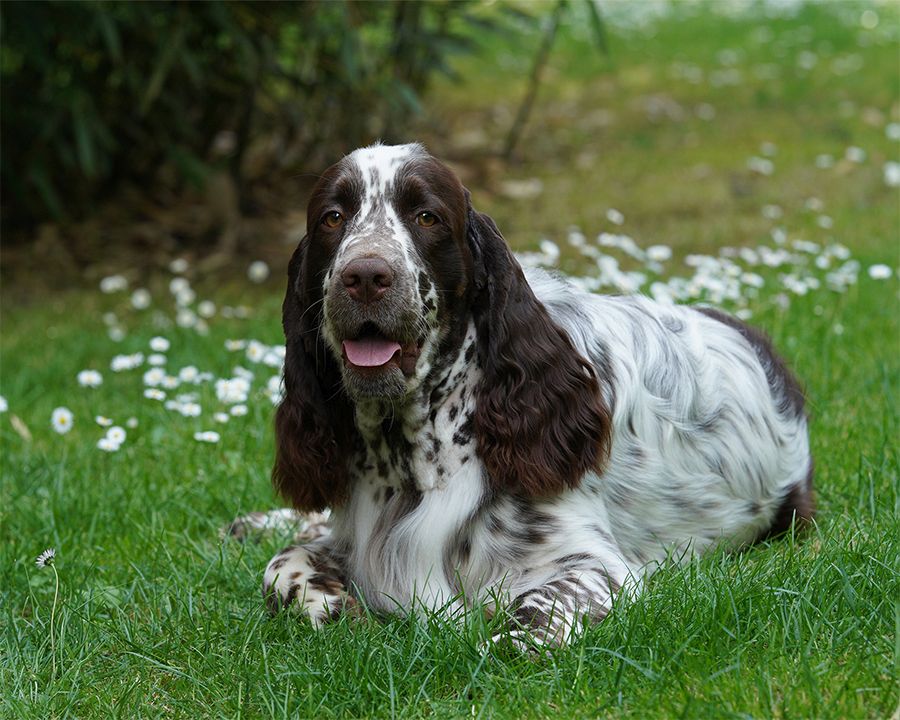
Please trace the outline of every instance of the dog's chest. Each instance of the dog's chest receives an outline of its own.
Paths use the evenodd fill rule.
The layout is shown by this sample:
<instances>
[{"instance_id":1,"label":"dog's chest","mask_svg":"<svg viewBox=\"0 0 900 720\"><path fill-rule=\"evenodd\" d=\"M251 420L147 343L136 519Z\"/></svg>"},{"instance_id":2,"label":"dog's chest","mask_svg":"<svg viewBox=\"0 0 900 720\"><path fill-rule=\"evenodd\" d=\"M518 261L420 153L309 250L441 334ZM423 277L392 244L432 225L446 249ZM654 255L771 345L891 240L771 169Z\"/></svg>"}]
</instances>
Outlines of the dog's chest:
<instances>
[{"instance_id":1,"label":"dog's chest","mask_svg":"<svg viewBox=\"0 0 900 720\"><path fill-rule=\"evenodd\" d=\"M355 464L352 495L338 528L351 551L348 559L353 581L373 605L395 611L397 602L407 605L416 599L430 606L447 600L457 593L455 551L462 541L465 526L483 499L483 469L476 455L472 419L473 398L467 384L459 383L438 407L425 410L424 420L415 432L410 432L400 423L384 426L379 437L367 444L364 455Z\"/></svg>"}]
</instances>

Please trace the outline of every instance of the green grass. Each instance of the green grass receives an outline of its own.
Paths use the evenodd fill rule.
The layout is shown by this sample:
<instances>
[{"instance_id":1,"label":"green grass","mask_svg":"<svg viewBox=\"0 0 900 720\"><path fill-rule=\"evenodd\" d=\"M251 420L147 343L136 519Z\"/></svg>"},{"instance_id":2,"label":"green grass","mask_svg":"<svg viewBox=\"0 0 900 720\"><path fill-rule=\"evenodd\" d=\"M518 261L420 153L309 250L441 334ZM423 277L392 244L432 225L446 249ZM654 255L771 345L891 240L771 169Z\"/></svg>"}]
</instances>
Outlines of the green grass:
<instances>
[{"instance_id":1,"label":"green grass","mask_svg":"<svg viewBox=\"0 0 900 720\"><path fill-rule=\"evenodd\" d=\"M217 529L242 512L276 506L268 481L272 446L269 401L254 396L248 416L228 422L217 445L196 443L192 432L211 428L212 393L202 390L203 417L185 419L142 397L138 370L119 375L107 371L111 355L145 349L157 333L171 338L170 368L192 364L221 376L243 361L222 348L229 336L279 343L281 269L261 288L197 278L199 296L253 307L249 320L213 319L209 336L159 325L167 316L128 310L124 298L85 290L25 300L27 287L3 288L0 391L10 407L0 418L0 717L489 717L884 718L897 709L900 654L900 489L897 452L900 337L898 282L870 280L864 268L875 262L898 266L898 196L882 179L882 162L897 159L898 145L885 137L884 124L898 119L897 7L879 7L880 25L869 37L894 36L863 47L837 16L860 8L836 5L805 8L797 16L765 22L758 17L720 18L701 6L656 25L656 33L612 31L614 70L571 28L560 37L519 162L501 170L456 156L479 207L490 212L518 248L534 248L542 233L560 241L571 224L589 234L611 229L604 216L610 206L624 212L627 231L643 246L664 241L681 253L715 251L719 246L770 243L761 205L780 204L790 236L843 242L864 265L858 283L844 295L818 289L781 309L765 296L752 304L755 323L768 330L808 388L819 510L817 526L807 535L660 571L645 592L550 658L535 661L501 649L479 652L492 627L479 617L459 627L439 618L343 621L318 634L290 617L266 617L258 590L262 569L283 538L242 545L218 541ZM522 88L508 79L515 38L487 43L480 58L461 61L460 71L471 83L435 87L431 148L454 156L455 134L475 125L498 147L506 118ZM671 78L672 62L694 63L708 75L724 48L745 48L741 69L774 62L779 77L717 88ZM641 98L664 94L688 109L707 101L716 108L715 120L649 121ZM111 455L96 450L96 415L139 419L122 450ZM496 190L501 177L539 177L545 191L532 201L511 201ZM764 140L777 144L773 177L752 177L745 164ZM841 157L848 144L866 148L868 160L819 171L812 162L820 152ZM46 547L56 547L60 589L51 648L54 573L33 563ZM50 430L50 413L59 404L73 409L76 427L63 437ZM130 332L119 346L107 339L101 314L114 310ZM864 59L864 69L845 77L830 73L832 59L853 53ZM835 228L824 232L803 205L807 197L820 197ZM105 383L94 391L78 387L74 375L85 366L103 370ZM795 71L795 57L803 48L817 51L818 65L806 75ZM763 48L750 41L760 25L769 24L774 40ZM151 280L157 307L167 311L164 277ZM600 108L612 114L613 124L591 126L587 119ZM30 429L30 443L14 429L12 414ZM563 267L588 273L572 255L564 255ZM594 155L593 165L576 162L584 152ZM253 365L262 381L272 373Z\"/></svg>"}]
</instances>

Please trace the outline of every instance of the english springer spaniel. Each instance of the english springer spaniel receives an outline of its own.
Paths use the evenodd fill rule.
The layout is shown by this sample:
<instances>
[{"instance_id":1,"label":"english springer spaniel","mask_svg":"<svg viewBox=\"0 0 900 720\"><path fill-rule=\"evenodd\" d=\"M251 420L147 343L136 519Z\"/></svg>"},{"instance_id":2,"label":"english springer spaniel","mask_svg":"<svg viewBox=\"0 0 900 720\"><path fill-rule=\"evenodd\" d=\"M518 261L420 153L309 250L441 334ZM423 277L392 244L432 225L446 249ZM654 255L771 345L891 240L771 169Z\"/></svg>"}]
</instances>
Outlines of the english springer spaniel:
<instances>
[{"instance_id":1,"label":"english springer spaniel","mask_svg":"<svg viewBox=\"0 0 900 720\"><path fill-rule=\"evenodd\" d=\"M318 626L363 601L375 611L455 610L479 602L490 612L507 607L511 642L523 648L562 645L586 618L602 620L618 592L634 593L663 559L688 557L717 545L739 546L785 531L794 519L812 515L812 464L801 388L763 335L718 310L659 305L643 297L607 297L587 294L540 270L522 271L492 219L472 209L469 194L452 172L416 144L360 148L324 172L308 206L307 232L290 262L282 317L287 347L284 375L285 397L276 414L276 489L302 513L331 509L328 528L317 522L305 530L312 541L287 547L272 559L264 573L264 593L272 610L288 606ZM303 515L278 512L243 519L252 526Z\"/></svg>"}]
</instances>

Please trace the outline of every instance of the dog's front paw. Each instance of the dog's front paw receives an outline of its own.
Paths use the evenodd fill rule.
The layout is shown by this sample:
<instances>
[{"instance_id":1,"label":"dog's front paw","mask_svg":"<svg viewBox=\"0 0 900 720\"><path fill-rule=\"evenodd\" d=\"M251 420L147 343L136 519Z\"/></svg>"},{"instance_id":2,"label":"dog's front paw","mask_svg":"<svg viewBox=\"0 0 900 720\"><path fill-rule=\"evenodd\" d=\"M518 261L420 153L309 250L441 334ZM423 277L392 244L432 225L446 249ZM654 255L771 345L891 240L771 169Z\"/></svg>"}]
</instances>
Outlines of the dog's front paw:
<instances>
[{"instance_id":1,"label":"dog's front paw","mask_svg":"<svg viewBox=\"0 0 900 720\"><path fill-rule=\"evenodd\" d=\"M263 583L263 594L269 611L274 614L283 609L308 616L314 627L318 628L344 613L357 611L357 602L349 594L340 577L340 570L310 546L292 546L283 550L270 561L265 571Z\"/></svg>"}]
</instances>

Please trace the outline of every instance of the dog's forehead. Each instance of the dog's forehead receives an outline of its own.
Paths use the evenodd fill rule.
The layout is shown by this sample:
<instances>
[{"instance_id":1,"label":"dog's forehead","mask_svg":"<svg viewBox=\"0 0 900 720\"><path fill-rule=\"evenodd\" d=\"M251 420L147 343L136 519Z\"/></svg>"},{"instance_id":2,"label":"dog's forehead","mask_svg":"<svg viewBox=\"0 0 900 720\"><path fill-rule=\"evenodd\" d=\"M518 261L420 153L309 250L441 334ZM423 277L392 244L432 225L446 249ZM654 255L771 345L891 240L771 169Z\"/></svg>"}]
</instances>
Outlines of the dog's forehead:
<instances>
[{"instance_id":1,"label":"dog's forehead","mask_svg":"<svg viewBox=\"0 0 900 720\"><path fill-rule=\"evenodd\" d=\"M412 161L419 159L423 160L430 157L422 145L415 143L389 146L379 144L358 149L346 157L346 161L359 175L363 180L367 195L375 194L384 195L397 178L398 173Z\"/></svg>"}]
</instances>

